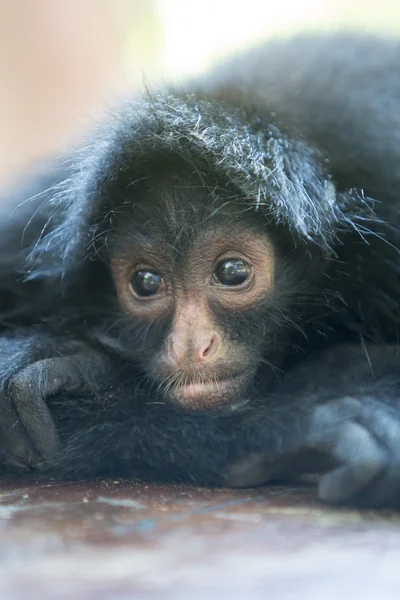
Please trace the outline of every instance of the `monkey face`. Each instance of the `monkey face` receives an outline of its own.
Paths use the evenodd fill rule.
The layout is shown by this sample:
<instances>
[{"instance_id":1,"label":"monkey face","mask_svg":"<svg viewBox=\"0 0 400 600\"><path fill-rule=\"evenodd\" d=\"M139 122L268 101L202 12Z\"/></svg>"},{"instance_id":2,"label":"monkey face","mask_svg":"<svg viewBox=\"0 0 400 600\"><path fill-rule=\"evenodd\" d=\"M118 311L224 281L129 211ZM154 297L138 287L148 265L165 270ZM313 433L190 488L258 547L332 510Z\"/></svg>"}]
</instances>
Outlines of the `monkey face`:
<instances>
[{"instance_id":1,"label":"monkey face","mask_svg":"<svg viewBox=\"0 0 400 600\"><path fill-rule=\"evenodd\" d=\"M159 338L154 352L139 357L142 367L163 389L169 398L188 407L212 407L235 397L254 373L256 362L255 357L263 345L263 335L249 324L255 319L259 322L259 307L267 304L273 288L273 253L267 239L241 227L234 236L225 230L214 231L193 240L192 248L178 257L176 249L168 254L157 252L158 243L151 249L148 243L133 247L124 258L116 257L112 264L113 275L121 307L134 321L148 324L148 337L154 324L165 323L160 336L160 328L155 327ZM252 340L247 341L248 332L243 331L244 326L253 330ZM221 313L225 313L225 319L220 318Z\"/></svg>"},{"instance_id":2,"label":"monkey face","mask_svg":"<svg viewBox=\"0 0 400 600\"><path fill-rule=\"evenodd\" d=\"M138 201L126 205L107 242L111 250L110 266L119 307L123 310L122 325L117 333L119 344L140 367L145 376L170 400L193 409L211 408L240 401L246 388L252 381L261 363L266 365L265 354L272 345L277 356L277 329L281 332L285 307L291 295L284 293L289 284L282 285L286 270L281 269L278 278L276 272L277 255L261 215L244 211L239 200L216 188L179 180L163 182L142 194Z\"/></svg>"}]
</instances>

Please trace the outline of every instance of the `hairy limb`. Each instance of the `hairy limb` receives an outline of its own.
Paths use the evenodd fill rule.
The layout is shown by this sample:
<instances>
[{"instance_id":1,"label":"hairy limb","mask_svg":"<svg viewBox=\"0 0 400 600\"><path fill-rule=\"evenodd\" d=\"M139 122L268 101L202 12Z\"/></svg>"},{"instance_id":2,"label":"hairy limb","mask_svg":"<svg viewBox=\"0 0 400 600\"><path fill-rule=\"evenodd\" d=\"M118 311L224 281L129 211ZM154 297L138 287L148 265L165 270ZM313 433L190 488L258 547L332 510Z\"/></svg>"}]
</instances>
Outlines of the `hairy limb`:
<instances>
[{"instance_id":1,"label":"hairy limb","mask_svg":"<svg viewBox=\"0 0 400 600\"><path fill-rule=\"evenodd\" d=\"M396 346L375 347L369 352L368 363L358 348L335 348L322 355L318 361L303 366L282 384L282 396L278 389L275 394L275 401L287 402L288 388L292 387L295 399L290 404L299 414L298 421L288 422L286 438L281 441L278 451L265 453L256 451L234 463L228 475L228 484L239 487L260 484L278 478L289 478L309 472L324 472L319 481L319 497L326 503L377 506L398 504L400 497L400 413L398 402L400 395L400 386L397 375L399 360ZM262 432L256 432L257 444L262 445ZM306 377L314 382L307 386Z\"/></svg>"}]
</instances>

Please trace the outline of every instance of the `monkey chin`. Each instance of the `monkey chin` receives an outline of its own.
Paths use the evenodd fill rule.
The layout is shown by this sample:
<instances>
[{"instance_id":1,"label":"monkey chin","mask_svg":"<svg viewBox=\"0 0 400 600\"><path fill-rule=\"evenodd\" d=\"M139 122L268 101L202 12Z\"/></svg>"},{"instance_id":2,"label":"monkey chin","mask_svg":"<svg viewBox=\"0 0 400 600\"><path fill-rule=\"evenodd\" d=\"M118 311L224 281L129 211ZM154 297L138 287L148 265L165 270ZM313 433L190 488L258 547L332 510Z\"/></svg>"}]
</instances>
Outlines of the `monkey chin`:
<instances>
[{"instance_id":1,"label":"monkey chin","mask_svg":"<svg viewBox=\"0 0 400 600\"><path fill-rule=\"evenodd\" d=\"M244 387L244 383L241 378L237 377L220 381L211 381L190 383L174 387L173 389L169 390L169 396L171 401L178 404L186 409L193 410L211 410L237 403L238 396Z\"/></svg>"}]
</instances>

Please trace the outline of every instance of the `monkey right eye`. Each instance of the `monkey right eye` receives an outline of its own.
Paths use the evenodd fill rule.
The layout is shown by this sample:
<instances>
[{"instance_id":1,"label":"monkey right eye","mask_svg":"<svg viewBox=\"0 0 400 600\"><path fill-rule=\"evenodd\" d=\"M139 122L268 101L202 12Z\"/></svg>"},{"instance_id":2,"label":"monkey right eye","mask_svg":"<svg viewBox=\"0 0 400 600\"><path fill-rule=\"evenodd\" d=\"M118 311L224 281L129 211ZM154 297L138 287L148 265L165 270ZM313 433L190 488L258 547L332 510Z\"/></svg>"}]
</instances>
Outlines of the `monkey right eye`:
<instances>
[{"instance_id":1,"label":"monkey right eye","mask_svg":"<svg viewBox=\"0 0 400 600\"><path fill-rule=\"evenodd\" d=\"M153 296L159 293L165 285L161 276L156 272L148 270L138 270L133 273L130 283L130 287L133 294L139 297L145 298Z\"/></svg>"}]
</instances>

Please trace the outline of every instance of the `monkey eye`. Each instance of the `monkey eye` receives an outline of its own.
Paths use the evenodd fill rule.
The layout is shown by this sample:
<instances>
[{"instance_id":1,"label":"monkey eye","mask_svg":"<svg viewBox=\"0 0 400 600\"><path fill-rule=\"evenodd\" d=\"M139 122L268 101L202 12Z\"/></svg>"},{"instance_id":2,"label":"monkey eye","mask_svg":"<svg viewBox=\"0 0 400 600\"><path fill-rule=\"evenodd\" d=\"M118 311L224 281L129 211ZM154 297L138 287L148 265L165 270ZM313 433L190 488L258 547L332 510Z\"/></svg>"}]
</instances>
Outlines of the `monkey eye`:
<instances>
[{"instance_id":1,"label":"monkey eye","mask_svg":"<svg viewBox=\"0 0 400 600\"><path fill-rule=\"evenodd\" d=\"M247 262L241 259L235 259L233 258L220 261L217 265L213 277L213 282L225 286L237 286L242 284L248 280L251 274L251 267Z\"/></svg>"},{"instance_id":2,"label":"monkey eye","mask_svg":"<svg viewBox=\"0 0 400 600\"><path fill-rule=\"evenodd\" d=\"M134 272L131 278L130 285L131 289L136 296L141 297L150 297L156 295L161 289L163 284L163 280L161 276L156 272L148 270L139 270Z\"/></svg>"}]
</instances>

